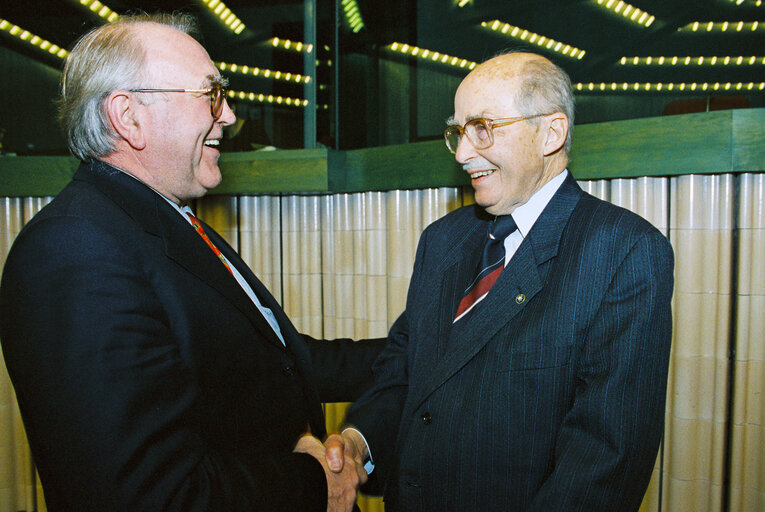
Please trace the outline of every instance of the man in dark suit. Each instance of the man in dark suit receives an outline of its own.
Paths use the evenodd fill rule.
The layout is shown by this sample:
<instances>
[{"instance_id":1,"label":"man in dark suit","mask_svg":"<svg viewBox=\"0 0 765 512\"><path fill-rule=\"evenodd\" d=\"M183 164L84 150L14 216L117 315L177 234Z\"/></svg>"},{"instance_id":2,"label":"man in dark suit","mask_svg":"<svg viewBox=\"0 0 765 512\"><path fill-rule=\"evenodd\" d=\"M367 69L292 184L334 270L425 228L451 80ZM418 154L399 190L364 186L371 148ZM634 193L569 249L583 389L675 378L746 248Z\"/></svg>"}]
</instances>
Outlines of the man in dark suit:
<instances>
[{"instance_id":1,"label":"man in dark suit","mask_svg":"<svg viewBox=\"0 0 765 512\"><path fill-rule=\"evenodd\" d=\"M61 111L71 150L83 161L70 184L21 231L7 259L0 294L0 339L50 511L303 511L350 510L357 487L367 474L349 458L340 473L329 472L320 440L301 434L325 435L321 401L353 400L356 391L371 383L371 366L382 342L320 341L298 334L278 304L229 245L207 225L196 219L187 204L221 182L217 148L224 126L235 122L221 87L226 84L201 45L188 35L193 20L183 16L126 17L84 35L69 55L63 74Z\"/></svg>"},{"instance_id":2,"label":"man in dark suit","mask_svg":"<svg viewBox=\"0 0 765 512\"><path fill-rule=\"evenodd\" d=\"M375 465L369 480L383 485L387 511L549 511L624 512L638 509L650 477L662 435L671 328L670 302L673 284L673 252L665 237L641 217L582 192L567 169L574 101L567 74L542 56L511 52L489 60L468 74L455 95L455 113L445 133L447 145L471 178L477 205L460 208L430 225L421 236L404 313L391 328L387 345L374 367L377 382L350 410L346 421L353 427L327 441L329 459L335 458L343 444L356 460ZM481 264L484 245L494 252Z\"/></svg>"}]
</instances>

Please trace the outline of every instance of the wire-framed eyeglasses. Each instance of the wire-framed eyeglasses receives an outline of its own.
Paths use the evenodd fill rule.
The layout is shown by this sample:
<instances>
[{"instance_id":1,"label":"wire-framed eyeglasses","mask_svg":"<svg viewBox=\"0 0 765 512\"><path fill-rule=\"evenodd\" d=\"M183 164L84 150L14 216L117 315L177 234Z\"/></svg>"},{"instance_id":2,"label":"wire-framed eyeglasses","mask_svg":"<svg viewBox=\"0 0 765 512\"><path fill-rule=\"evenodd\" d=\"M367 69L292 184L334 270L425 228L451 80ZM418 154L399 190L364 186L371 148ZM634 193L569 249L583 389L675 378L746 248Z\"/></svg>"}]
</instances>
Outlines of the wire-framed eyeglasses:
<instances>
[{"instance_id":1,"label":"wire-framed eyeglasses","mask_svg":"<svg viewBox=\"0 0 765 512\"><path fill-rule=\"evenodd\" d=\"M211 104L211 114L216 121L222 114L226 92L226 88L222 85L218 83L213 83L209 88L203 89L176 89L170 88L166 89L158 88L148 88L130 89L129 92L150 93L166 93L175 92L186 93L205 94L209 96Z\"/></svg>"},{"instance_id":2,"label":"wire-framed eyeglasses","mask_svg":"<svg viewBox=\"0 0 765 512\"><path fill-rule=\"evenodd\" d=\"M447 148L453 153L456 153L460 141L463 134L467 136L468 139L475 149L479 150L491 147L494 142L493 129L509 125L518 122L538 117L541 117L550 114L536 114L534 115L494 119L480 118L476 118L466 122L464 126L455 125L449 125L444 131L444 136Z\"/></svg>"}]
</instances>

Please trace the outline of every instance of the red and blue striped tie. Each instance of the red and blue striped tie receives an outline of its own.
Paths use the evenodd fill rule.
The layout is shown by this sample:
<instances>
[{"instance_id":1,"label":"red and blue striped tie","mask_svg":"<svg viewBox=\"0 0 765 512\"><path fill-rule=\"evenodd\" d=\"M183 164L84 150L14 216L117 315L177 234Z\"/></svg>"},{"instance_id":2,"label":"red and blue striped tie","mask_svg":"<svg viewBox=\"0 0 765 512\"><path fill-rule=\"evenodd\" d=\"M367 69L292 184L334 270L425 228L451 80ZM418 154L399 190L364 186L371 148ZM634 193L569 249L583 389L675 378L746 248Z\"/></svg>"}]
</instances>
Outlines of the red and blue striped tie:
<instances>
[{"instance_id":1,"label":"red and blue striped tie","mask_svg":"<svg viewBox=\"0 0 765 512\"><path fill-rule=\"evenodd\" d=\"M462 318L479 302L486 296L504 268L505 258L505 249L504 244L505 238L516 230L517 226L511 215L498 216L491 222L487 233L487 237L477 275L467 288L464 296L460 302L455 315L454 322Z\"/></svg>"}]
</instances>

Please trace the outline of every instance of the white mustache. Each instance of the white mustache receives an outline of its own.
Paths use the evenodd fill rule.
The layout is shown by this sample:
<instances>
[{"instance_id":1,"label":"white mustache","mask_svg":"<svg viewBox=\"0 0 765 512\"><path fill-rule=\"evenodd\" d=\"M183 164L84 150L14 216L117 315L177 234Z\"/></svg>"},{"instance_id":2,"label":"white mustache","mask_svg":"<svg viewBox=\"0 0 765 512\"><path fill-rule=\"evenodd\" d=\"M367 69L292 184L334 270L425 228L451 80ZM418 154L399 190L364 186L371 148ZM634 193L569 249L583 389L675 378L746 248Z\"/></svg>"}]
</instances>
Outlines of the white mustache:
<instances>
[{"instance_id":1,"label":"white mustache","mask_svg":"<svg viewBox=\"0 0 765 512\"><path fill-rule=\"evenodd\" d=\"M495 166L484 160L472 160L462 165L463 170L467 172L479 170L497 170L496 166Z\"/></svg>"}]
</instances>

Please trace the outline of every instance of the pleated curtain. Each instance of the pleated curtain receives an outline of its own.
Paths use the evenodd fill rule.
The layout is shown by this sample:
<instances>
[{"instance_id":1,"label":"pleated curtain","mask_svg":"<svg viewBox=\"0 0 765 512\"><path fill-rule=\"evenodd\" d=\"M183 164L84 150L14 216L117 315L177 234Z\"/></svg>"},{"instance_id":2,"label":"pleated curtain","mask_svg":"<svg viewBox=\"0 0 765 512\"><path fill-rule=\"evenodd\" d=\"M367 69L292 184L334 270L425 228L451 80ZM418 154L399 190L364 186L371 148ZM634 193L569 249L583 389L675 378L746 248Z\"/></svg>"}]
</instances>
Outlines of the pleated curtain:
<instances>
[{"instance_id":1,"label":"pleated curtain","mask_svg":"<svg viewBox=\"0 0 765 512\"><path fill-rule=\"evenodd\" d=\"M759 512L765 509L765 269L765 175L757 173L580 181L585 191L642 215L669 237L675 252L674 334L669 377L664 439L641 511L714 512L722 511ZM403 308L419 235L428 224L452 210L473 201L469 187L344 194L263 196L210 196L196 202L194 211L227 239L280 302L299 330L315 337L382 337ZM15 400L4 367L0 369L0 512L24 510L44 510ZM22 225L49 199L1 198L0 264ZM336 429L348 404L325 404L329 430ZM380 499L361 497L359 503L364 512L384 511Z\"/></svg>"}]
</instances>

